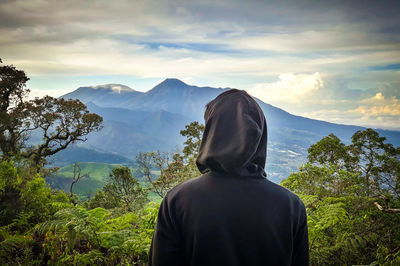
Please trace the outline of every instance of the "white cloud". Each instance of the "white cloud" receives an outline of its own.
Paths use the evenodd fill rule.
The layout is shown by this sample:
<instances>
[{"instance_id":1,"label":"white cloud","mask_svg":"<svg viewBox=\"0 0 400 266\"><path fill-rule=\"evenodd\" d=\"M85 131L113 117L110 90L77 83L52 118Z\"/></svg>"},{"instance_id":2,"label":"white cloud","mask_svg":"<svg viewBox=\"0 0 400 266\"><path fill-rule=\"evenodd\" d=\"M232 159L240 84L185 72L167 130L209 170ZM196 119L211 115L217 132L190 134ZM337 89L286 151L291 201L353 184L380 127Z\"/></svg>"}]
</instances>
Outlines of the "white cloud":
<instances>
[{"instance_id":1,"label":"white cloud","mask_svg":"<svg viewBox=\"0 0 400 266\"><path fill-rule=\"evenodd\" d=\"M362 100L361 102L363 104L354 109L348 112L356 113L368 118L369 117L392 116L400 116L400 100L395 97L392 97L386 100L383 95L379 91L374 97Z\"/></svg>"},{"instance_id":2,"label":"white cloud","mask_svg":"<svg viewBox=\"0 0 400 266\"><path fill-rule=\"evenodd\" d=\"M269 103L279 106L297 115L301 114L334 122L359 123L393 123L398 115L398 106L400 77L396 71L372 71L373 67L397 64L400 57L399 33L387 31L400 19L386 15L396 10L388 7L378 21L371 7L360 13L358 4L341 5L326 3L320 6L306 1L301 1L289 5L282 2L268 4L261 1L214 1L210 0L194 1L164 1L97 0L95 4L89 1L72 0L66 1L44 0L0 1L0 46L1 56L5 64L14 64L17 68L25 70L32 81L39 77L41 82L32 83L41 90L33 90L31 96L51 95L60 97L64 92L50 88L66 88L72 84L71 90L79 86L98 84L95 77L110 76L129 76L133 79L163 79L169 77L177 77L193 84L249 89L250 93ZM383 81L390 83L391 92L378 88ZM87 84L79 84L81 77L91 77ZM366 16L364 11L373 12L374 16ZM276 82L264 82L280 76ZM332 80L344 81L332 86ZM124 82L117 79L111 83Z\"/></svg>"},{"instance_id":3,"label":"white cloud","mask_svg":"<svg viewBox=\"0 0 400 266\"><path fill-rule=\"evenodd\" d=\"M381 92L376 93L373 97L361 100L362 103L368 103L372 104L377 103L382 103L385 99L385 98Z\"/></svg>"},{"instance_id":4,"label":"white cloud","mask_svg":"<svg viewBox=\"0 0 400 266\"><path fill-rule=\"evenodd\" d=\"M400 128L400 100L395 97L385 98L381 92L378 92L372 97L360 100L355 102L356 106L355 108L340 109L325 109L308 112L301 114L306 117L338 123L349 124L378 128L394 129L399 130Z\"/></svg>"},{"instance_id":5,"label":"white cloud","mask_svg":"<svg viewBox=\"0 0 400 266\"><path fill-rule=\"evenodd\" d=\"M297 74L289 73L281 74L278 81L271 83L258 84L256 85L248 91L250 94L266 102L271 103L296 103L302 101L311 99L313 94L325 85L320 74L317 72L313 74Z\"/></svg>"}]
</instances>

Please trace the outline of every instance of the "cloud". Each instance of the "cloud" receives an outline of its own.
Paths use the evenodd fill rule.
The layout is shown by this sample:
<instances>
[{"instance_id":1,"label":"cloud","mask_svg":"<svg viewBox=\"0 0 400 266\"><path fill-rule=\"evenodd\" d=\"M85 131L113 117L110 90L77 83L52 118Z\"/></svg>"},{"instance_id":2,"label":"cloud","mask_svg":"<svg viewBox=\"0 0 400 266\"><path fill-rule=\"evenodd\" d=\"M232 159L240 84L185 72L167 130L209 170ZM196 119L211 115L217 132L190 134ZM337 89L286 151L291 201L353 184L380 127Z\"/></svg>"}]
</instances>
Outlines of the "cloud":
<instances>
[{"instance_id":1,"label":"cloud","mask_svg":"<svg viewBox=\"0 0 400 266\"><path fill-rule=\"evenodd\" d=\"M361 100L361 102L366 103L379 103L385 100L385 98L381 92L376 93L373 97Z\"/></svg>"},{"instance_id":2,"label":"cloud","mask_svg":"<svg viewBox=\"0 0 400 266\"><path fill-rule=\"evenodd\" d=\"M278 81L271 83L258 84L249 90L248 91L250 94L266 102L273 103L295 103L300 102L305 100L309 101L314 93L324 86L323 80L320 74L317 72L313 74L297 74L289 73L281 74Z\"/></svg>"},{"instance_id":3,"label":"cloud","mask_svg":"<svg viewBox=\"0 0 400 266\"><path fill-rule=\"evenodd\" d=\"M400 100L394 96L386 99L382 93L378 92L372 97L366 98L355 102L356 107L352 108L347 107L342 109L322 109L304 113L301 115L308 117L321 120L325 120L338 123L350 124L378 128L383 128L400 130Z\"/></svg>"},{"instance_id":4,"label":"cloud","mask_svg":"<svg viewBox=\"0 0 400 266\"><path fill-rule=\"evenodd\" d=\"M394 116L400 116L400 100L395 97L391 97L390 99L386 99L380 91L375 96L361 101L363 104L354 109L348 112L356 113L368 118L369 117Z\"/></svg>"},{"instance_id":5,"label":"cloud","mask_svg":"<svg viewBox=\"0 0 400 266\"><path fill-rule=\"evenodd\" d=\"M356 111L352 110L327 109L323 109L316 111L303 113L302 116L320 120L329 121L335 123L353 125L376 128L392 129L396 130L400 130L400 119L398 115L383 115L385 114L370 116L372 115L364 115L360 112L362 108ZM363 112L367 110L362 110ZM367 111L368 113L371 111Z\"/></svg>"},{"instance_id":6,"label":"cloud","mask_svg":"<svg viewBox=\"0 0 400 266\"><path fill-rule=\"evenodd\" d=\"M400 78L398 74L400 53L399 3L391 1L335 1L315 1L299 0L289 4L285 0L268 3L264 1L197 0L191 1L176 0L168 1L154 0L140 1L122 0L70 1L47 0L0 0L0 50L3 61L26 71L31 80L32 92L47 93L51 88L74 89L79 86L100 84L95 78L130 76L134 85L136 80L161 80L168 77L190 77L192 84L250 89L251 93L267 102L283 108L295 114L308 114L314 117L324 117L320 110L335 110L326 115L328 121L377 123L378 119L393 122L396 116L390 115L388 110L397 110L395 99L400 99ZM112 83L124 83L116 79L112 79ZM86 84L77 84L81 80L87 80ZM58 96L56 90L50 90L53 95Z\"/></svg>"},{"instance_id":7,"label":"cloud","mask_svg":"<svg viewBox=\"0 0 400 266\"><path fill-rule=\"evenodd\" d=\"M272 75L288 72L344 72L353 67L369 67L369 61L385 65L400 57L397 35L379 31L394 19L374 17L374 28L364 23L354 23L358 18L363 18L371 12L356 3L338 5L329 1L323 5L306 1L298 1L290 5L282 3L267 4L259 1L242 2L238 1L195 1L191 2L175 1L139 1L119 0L113 1L99 0L95 2L43 0L21 1L0 1L0 48L3 58L17 62L24 68L29 67L29 72L35 75L57 72L71 75L72 70L82 74L106 74L111 73L143 76L142 72L146 71L146 76L162 76L166 71L157 71L158 68L167 69L179 74L181 64L171 64L171 58L176 59L191 56L193 64L185 64L183 69L196 68L196 74L205 76L211 73L246 73L251 76ZM232 63L235 67L215 64L215 61ZM393 8L385 8L388 13L393 12ZM147 66L142 70L134 65ZM203 69L196 65L207 65Z\"/></svg>"}]
</instances>

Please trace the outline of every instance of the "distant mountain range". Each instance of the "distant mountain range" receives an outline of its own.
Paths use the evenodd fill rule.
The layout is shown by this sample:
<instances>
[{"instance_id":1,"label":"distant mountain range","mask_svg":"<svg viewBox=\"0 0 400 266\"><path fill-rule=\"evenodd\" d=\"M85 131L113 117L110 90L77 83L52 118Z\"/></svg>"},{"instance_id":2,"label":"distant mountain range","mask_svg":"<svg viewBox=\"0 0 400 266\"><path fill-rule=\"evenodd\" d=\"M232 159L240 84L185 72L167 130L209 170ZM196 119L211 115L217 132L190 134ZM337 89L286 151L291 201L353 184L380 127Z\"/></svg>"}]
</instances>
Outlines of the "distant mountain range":
<instances>
[{"instance_id":1,"label":"distant mountain range","mask_svg":"<svg viewBox=\"0 0 400 266\"><path fill-rule=\"evenodd\" d=\"M53 164L62 166L72 162L67 158L76 159L73 161L88 161L110 163L120 163L125 161L133 161L138 153L154 150L173 151L182 146L183 139L178 132L187 124L195 120L203 122L204 105L228 88L197 87L189 85L177 79L166 79L149 91L144 93L119 84L111 84L88 87L81 87L74 91L63 96L66 99L79 99L87 105L89 110L102 116L104 120L104 127L102 131L89 134L87 142L74 146L53 158ZM297 169L305 160L308 147L328 134L333 133L339 137L345 142L349 142L351 136L355 131L365 129L362 127L336 124L293 115L283 110L261 101L257 100L264 112L267 119L268 129L268 156L266 169L269 177L273 181L278 182ZM389 143L400 146L400 132L377 129L379 133L387 138Z\"/></svg>"}]
</instances>

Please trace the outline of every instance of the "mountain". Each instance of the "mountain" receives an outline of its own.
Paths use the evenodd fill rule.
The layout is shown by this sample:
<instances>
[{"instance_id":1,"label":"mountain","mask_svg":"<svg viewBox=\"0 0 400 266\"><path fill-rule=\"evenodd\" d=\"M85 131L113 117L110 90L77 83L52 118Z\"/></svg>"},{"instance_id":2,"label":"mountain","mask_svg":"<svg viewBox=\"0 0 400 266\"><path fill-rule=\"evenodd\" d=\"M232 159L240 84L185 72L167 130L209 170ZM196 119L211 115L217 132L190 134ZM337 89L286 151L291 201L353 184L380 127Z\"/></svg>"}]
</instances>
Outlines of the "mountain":
<instances>
[{"instance_id":1,"label":"mountain","mask_svg":"<svg viewBox=\"0 0 400 266\"><path fill-rule=\"evenodd\" d=\"M125 103L127 108L131 109L155 111L158 110L164 110L173 113L177 113L189 117L193 120L202 120L205 108L205 104L214 98L219 94L229 88L224 89L220 88L203 87L191 86L177 79L167 79L162 82L149 91L129 102Z\"/></svg>"},{"instance_id":2,"label":"mountain","mask_svg":"<svg viewBox=\"0 0 400 266\"><path fill-rule=\"evenodd\" d=\"M104 129L100 132L89 134L87 142L78 146L98 151L120 155L133 160L138 152L157 150L170 151L182 146L183 139L178 133L188 122L196 120L202 122L205 105L219 94L230 88L200 87L189 85L177 79L166 79L147 92L139 92L122 85L113 84L90 87L82 87L61 97L66 98L79 99L87 105L89 110L99 114L104 118ZM294 171L305 161L308 147L330 133L333 133L349 144L351 137L355 131L364 129L363 127L337 124L293 115L285 111L257 99L266 117L268 126L268 148L267 171L270 178L278 182ZM400 146L400 131L376 130L391 143L396 146ZM108 163L115 163L111 159Z\"/></svg>"},{"instance_id":3,"label":"mountain","mask_svg":"<svg viewBox=\"0 0 400 266\"><path fill-rule=\"evenodd\" d=\"M48 164L51 166L63 167L67 165L73 164L75 162L88 162L107 163L112 162L116 164L125 164L129 162L129 159L118 154L107 152L100 152L92 149L85 148L81 146L73 145L66 149L61 151L52 156L48 161Z\"/></svg>"},{"instance_id":4,"label":"mountain","mask_svg":"<svg viewBox=\"0 0 400 266\"><path fill-rule=\"evenodd\" d=\"M68 99L79 99L85 103L92 102L103 106L112 107L119 106L129 99L133 99L143 94L143 93L134 90L127 86L119 84L104 84L106 85L90 86L84 87L80 87L76 90L70 93L61 96L61 98Z\"/></svg>"},{"instance_id":5,"label":"mountain","mask_svg":"<svg viewBox=\"0 0 400 266\"><path fill-rule=\"evenodd\" d=\"M122 123L135 129L132 130L143 133L148 134L162 140L168 140L172 139L177 141L181 139L176 139L176 132L180 131L184 125L190 123L190 119L184 115L171 113L163 110L151 111L132 110L124 108L118 108L102 107L95 105L92 101L86 104L89 110L102 116L105 121L113 121Z\"/></svg>"},{"instance_id":6,"label":"mountain","mask_svg":"<svg viewBox=\"0 0 400 266\"><path fill-rule=\"evenodd\" d=\"M102 116L104 121L103 123L104 127L100 132L94 132L89 135L87 141L79 146L97 150L103 152L109 152L127 157L133 160L139 152L144 152L154 150L174 150L178 144L184 141L183 137L179 135L179 131L184 128L186 124L190 123L190 119L180 114L175 114L162 110L152 112L148 111L132 110L121 108L99 107L92 102L88 102L87 106L89 110Z\"/></svg>"}]
</instances>

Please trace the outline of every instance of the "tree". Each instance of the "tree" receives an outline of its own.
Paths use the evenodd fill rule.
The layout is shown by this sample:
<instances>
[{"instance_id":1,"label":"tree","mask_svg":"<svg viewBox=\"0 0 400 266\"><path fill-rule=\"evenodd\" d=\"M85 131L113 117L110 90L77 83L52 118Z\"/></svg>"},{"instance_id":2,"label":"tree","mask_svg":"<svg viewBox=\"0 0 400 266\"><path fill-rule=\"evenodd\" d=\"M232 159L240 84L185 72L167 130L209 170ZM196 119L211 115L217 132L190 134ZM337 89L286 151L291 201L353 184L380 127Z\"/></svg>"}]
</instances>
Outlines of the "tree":
<instances>
[{"instance_id":1,"label":"tree","mask_svg":"<svg viewBox=\"0 0 400 266\"><path fill-rule=\"evenodd\" d=\"M181 135L187 138L185 142L184 143L183 154L186 158L190 158L192 157L196 158L199 151L200 146L202 137L204 130L204 125L200 124L198 121L194 121L189 124L185 126L185 129L180 131Z\"/></svg>"},{"instance_id":2,"label":"tree","mask_svg":"<svg viewBox=\"0 0 400 266\"><path fill-rule=\"evenodd\" d=\"M308 150L308 154L307 158L310 163L318 163L322 165L328 163L337 165L341 167L347 167L350 159L347 146L341 142L339 138L333 134L328 134L330 135L324 137L316 143L310 146Z\"/></svg>"},{"instance_id":3,"label":"tree","mask_svg":"<svg viewBox=\"0 0 400 266\"><path fill-rule=\"evenodd\" d=\"M29 228L36 223L46 220L62 206L60 205L68 206L68 198L66 194L60 191L52 191L49 186L45 183L45 179L36 174L32 177L27 177L10 161L2 161L0 164L0 227L4 226L8 226L19 231L23 231Z\"/></svg>"},{"instance_id":4,"label":"tree","mask_svg":"<svg viewBox=\"0 0 400 266\"><path fill-rule=\"evenodd\" d=\"M88 177L88 174L81 175L81 169L78 163L75 162L73 168L73 176L72 181L70 187L70 192L69 196L70 200L74 206L77 204L76 196L73 192L73 187L83 176L83 178Z\"/></svg>"},{"instance_id":5,"label":"tree","mask_svg":"<svg viewBox=\"0 0 400 266\"><path fill-rule=\"evenodd\" d=\"M121 167L113 168L106 185L102 188L106 197L116 204L121 203L130 211L137 210L141 208L146 203L147 199L147 194L146 190L142 187L137 179L132 176L131 170L127 167Z\"/></svg>"},{"instance_id":6,"label":"tree","mask_svg":"<svg viewBox=\"0 0 400 266\"><path fill-rule=\"evenodd\" d=\"M349 196L362 196L362 187L361 189L362 180L358 173L353 173L346 170L342 169L336 165L332 164L328 166L325 165L321 166L316 166L309 163L300 167L300 171L292 174L286 179L281 182L281 184L297 194L315 195L319 198L342 196L344 195Z\"/></svg>"},{"instance_id":7,"label":"tree","mask_svg":"<svg viewBox=\"0 0 400 266\"><path fill-rule=\"evenodd\" d=\"M364 181L365 186L363 186L365 192L368 196L375 197L384 195L388 195L400 198L400 147L394 149L393 144L385 143L386 138L379 136L378 132L371 129L367 129L362 131L358 131L353 134L351 145L346 145L341 142L339 138L332 134L323 138L308 149L308 157L309 163L316 165L332 165L360 175Z\"/></svg>"},{"instance_id":8,"label":"tree","mask_svg":"<svg viewBox=\"0 0 400 266\"><path fill-rule=\"evenodd\" d=\"M46 162L46 158L66 148L71 144L80 141L86 141L86 136L93 131L97 131L101 129L102 118L96 114L90 113L87 109L85 105L78 100L72 100L58 99L48 96L41 98L36 98L30 101L26 100L29 90L25 88L28 80L24 71L18 70L12 65L0 66L0 149L2 153L2 160L10 160L12 157L30 159L40 169ZM32 131L39 132L42 136L42 142L35 145L26 145Z\"/></svg>"},{"instance_id":9,"label":"tree","mask_svg":"<svg viewBox=\"0 0 400 266\"><path fill-rule=\"evenodd\" d=\"M8 159L13 155L17 153L21 146L27 129L21 129L24 123L22 117L25 115L24 110L24 97L29 93L29 89L25 89L26 83L29 79L25 74L24 71L18 70L13 65L7 65L3 66L0 66L0 147L3 158Z\"/></svg>"},{"instance_id":10,"label":"tree","mask_svg":"<svg viewBox=\"0 0 400 266\"><path fill-rule=\"evenodd\" d=\"M136 159L137 164L143 177L151 185L150 189L159 196L163 198L168 191L180 181L170 178L173 176L166 177L164 173L165 169L169 168L170 155L165 152L156 151L156 152L139 153ZM159 173L159 177L155 178L154 172Z\"/></svg>"},{"instance_id":11,"label":"tree","mask_svg":"<svg viewBox=\"0 0 400 266\"><path fill-rule=\"evenodd\" d=\"M367 193L372 196L381 195L387 193L398 198L400 197L400 147L394 148L392 144L388 143L384 143L386 139L385 137L381 137L377 132L372 129L367 129L363 131L357 131L352 137L352 143L348 148L353 158L354 168L357 171L363 176L365 182Z\"/></svg>"},{"instance_id":12,"label":"tree","mask_svg":"<svg viewBox=\"0 0 400 266\"><path fill-rule=\"evenodd\" d=\"M174 153L172 156L167 153L163 153L159 151L155 152L140 153L136 158L141 172L150 185L150 189L155 193L162 198L166 195L168 191L177 185L200 174L196 165L196 160L200 145L202 136L205 126L195 121L185 126L185 129L180 131L181 135L186 137L186 139L182 153L178 152ZM152 170L159 172L158 179L152 174Z\"/></svg>"},{"instance_id":13,"label":"tree","mask_svg":"<svg viewBox=\"0 0 400 266\"><path fill-rule=\"evenodd\" d=\"M335 265L376 264L395 265L400 259L400 217L399 180L400 166L399 149L385 143L385 139L372 129L367 129L363 131L357 131L352 137L351 145L345 145L333 134L329 135L310 147L308 156L309 162L301 167L299 172L293 173L280 184L298 194L306 206L309 232L311 265Z\"/></svg>"}]
</instances>

